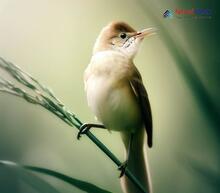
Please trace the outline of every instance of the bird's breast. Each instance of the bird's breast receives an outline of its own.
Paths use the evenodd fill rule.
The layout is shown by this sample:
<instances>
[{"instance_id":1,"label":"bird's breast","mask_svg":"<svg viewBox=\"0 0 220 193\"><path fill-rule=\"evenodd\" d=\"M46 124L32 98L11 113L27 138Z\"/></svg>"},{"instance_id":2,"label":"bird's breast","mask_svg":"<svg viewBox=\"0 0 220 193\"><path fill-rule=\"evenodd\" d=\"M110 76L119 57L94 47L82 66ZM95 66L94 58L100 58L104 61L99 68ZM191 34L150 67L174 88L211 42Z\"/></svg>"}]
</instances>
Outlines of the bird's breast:
<instances>
[{"instance_id":1,"label":"bird's breast","mask_svg":"<svg viewBox=\"0 0 220 193\"><path fill-rule=\"evenodd\" d=\"M112 58L107 55L107 57L99 56L97 58L93 58L89 66L86 71L85 84L87 96L88 103L90 107L96 116L104 125L110 129L115 130L127 130L132 131L141 125L141 119L140 110L135 96L132 90L128 80L129 72L129 67L126 68L125 66L130 64L125 64L125 59L119 57L117 58Z\"/></svg>"}]
</instances>

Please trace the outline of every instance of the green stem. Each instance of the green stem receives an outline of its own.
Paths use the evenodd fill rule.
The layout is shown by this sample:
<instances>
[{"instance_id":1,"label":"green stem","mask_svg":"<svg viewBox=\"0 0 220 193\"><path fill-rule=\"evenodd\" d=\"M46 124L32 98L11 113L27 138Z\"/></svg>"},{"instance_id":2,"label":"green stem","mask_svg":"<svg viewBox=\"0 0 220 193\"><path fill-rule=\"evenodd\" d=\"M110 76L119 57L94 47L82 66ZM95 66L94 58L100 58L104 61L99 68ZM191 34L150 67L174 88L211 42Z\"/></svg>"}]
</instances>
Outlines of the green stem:
<instances>
[{"instance_id":1,"label":"green stem","mask_svg":"<svg viewBox=\"0 0 220 193\"><path fill-rule=\"evenodd\" d=\"M88 133L86 134L90 140L94 142L97 146L98 147L119 167L122 163L119 160L105 145L99 140L90 132L86 132ZM139 189L141 191L144 193L148 193L147 192L137 178L132 174L130 170L126 168L125 174Z\"/></svg>"},{"instance_id":2,"label":"green stem","mask_svg":"<svg viewBox=\"0 0 220 193\"><path fill-rule=\"evenodd\" d=\"M86 134L89 139L94 143L95 143L97 147L109 157L118 167L121 166L122 163L119 160L103 143L89 131ZM139 181L132 173L127 167L125 173L125 174L139 189L141 191L144 193L148 193ZM80 121L80 120L75 117L75 119L80 125L75 127L78 129L80 129L80 126L84 124Z\"/></svg>"},{"instance_id":3,"label":"green stem","mask_svg":"<svg viewBox=\"0 0 220 193\"><path fill-rule=\"evenodd\" d=\"M23 71L17 66L7 61L0 57L0 67L8 73L12 78L27 88L25 89L32 90L33 95L27 92L27 91L18 87L9 81L5 80L4 78L0 77L0 92L5 92L12 95L20 97L24 99L28 102L33 104L37 104L43 107L58 117L63 121L72 127L77 127L78 131L83 123L72 113L66 109L59 99L56 98L50 89L41 84L34 78L30 75ZM118 166L122 165L117 157L97 138L90 132L85 133L91 141L114 162ZM126 168L125 174L138 188L141 192L146 193L147 192L137 178L132 174L130 170Z\"/></svg>"}]
</instances>

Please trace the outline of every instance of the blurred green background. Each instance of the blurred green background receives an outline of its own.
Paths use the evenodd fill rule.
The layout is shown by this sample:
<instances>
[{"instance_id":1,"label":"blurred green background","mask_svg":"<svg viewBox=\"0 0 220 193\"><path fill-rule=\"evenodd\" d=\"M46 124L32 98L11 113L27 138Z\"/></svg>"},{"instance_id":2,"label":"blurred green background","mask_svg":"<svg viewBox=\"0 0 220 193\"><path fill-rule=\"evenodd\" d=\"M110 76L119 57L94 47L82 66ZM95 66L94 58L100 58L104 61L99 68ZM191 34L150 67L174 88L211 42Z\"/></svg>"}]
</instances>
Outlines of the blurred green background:
<instances>
[{"instance_id":1,"label":"blurred green background","mask_svg":"<svg viewBox=\"0 0 220 193\"><path fill-rule=\"evenodd\" d=\"M159 31L162 26L173 39L177 47L181 47L191 62L210 97L218 110L220 108L219 75L219 43L217 1L200 0L170 0L164 1L124 0L120 1L114 0L84 0L80 1L70 0L19 0L0 0L0 56L16 64L52 89L57 97L84 122L95 122L92 113L87 106L83 82L83 73L90 59L93 45L98 34L103 26L113 20L124 20L138 30L148 27L155 27L159 29L157 36L153 36L145 40L135 60L137 66L142 74L145 85L148 91L153 113L154 131L154 147L148 151L153 184L155 193L198 193L219 192L220 182L219 125L214 125L202 106L198 101L190 86L190 81L186 81L185 75L178 69L178 62L168 48L170 43L163 40L164 30ZM0 160L9 160L24 164L40 166L58 171L68 175L94 184L115 193L121 193L117 168L94 144L85 137L78 141L76 140L77 130L71 128L56 117L40 107L29 104L23 100L15 97L0 93ZM0 193L23 192L37 192L29 186L18 180L16 176L0 168ZM200 8L208 8L212 10L212 17L208 19L180 18L165 19L161 16L166 9L181 9ZM93 133L116 154L123 161L123 147L118 133L110 133L100 130L94 130ZM70 193L79 193L83 191L53 178L42 176L61 192Z\"/></svg>"}]
</instances>

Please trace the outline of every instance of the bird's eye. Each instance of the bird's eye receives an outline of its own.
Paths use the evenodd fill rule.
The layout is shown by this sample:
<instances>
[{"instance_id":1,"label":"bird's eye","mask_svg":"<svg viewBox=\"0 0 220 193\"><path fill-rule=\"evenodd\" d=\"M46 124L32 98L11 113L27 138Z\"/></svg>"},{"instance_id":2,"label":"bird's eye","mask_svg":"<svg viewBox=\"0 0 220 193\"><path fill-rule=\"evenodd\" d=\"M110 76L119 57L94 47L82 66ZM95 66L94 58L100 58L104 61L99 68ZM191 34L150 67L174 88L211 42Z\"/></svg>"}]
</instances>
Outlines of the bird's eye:
<instances>
[{"instance_id":1,"label":"bird's eye","mask_svg":"<svg viewBox=\"0 0 220 193\"><path fill-rule=\"evenodd\" d=\"M127 37L126 33L121 33L120 36L120 38L125 39Z\"/></svg>"}]
</instances>

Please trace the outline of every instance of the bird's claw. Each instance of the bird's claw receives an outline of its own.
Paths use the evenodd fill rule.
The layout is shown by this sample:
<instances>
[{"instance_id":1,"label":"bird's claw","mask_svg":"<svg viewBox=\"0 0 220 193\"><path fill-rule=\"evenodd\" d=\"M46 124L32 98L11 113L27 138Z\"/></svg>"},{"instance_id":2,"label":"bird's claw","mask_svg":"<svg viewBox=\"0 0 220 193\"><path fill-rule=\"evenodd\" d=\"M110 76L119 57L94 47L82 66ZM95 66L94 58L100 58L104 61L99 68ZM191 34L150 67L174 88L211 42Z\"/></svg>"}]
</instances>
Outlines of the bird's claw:
<instances>
[{"instance_id":1,"label":"bird's claw","mask_svg":"<svg viewBox=\"0 0 220 193\"><path fill-rule=\"evenodd\" d=\"M80 139L81 135L84 134L85 134L93 127L99 128L106 129L104 125L98 124L86 123L82 125L81 126L79 129L79 131L77 135L77 139Z\"/></svg>"},{"instance_id":2,"label":"bird's claw","mask_svg":"<svg viewBox=\"0 0 220 193\"><path fill-rule=\"evenodd\" d=\"M79 140L81 136L82 135L87 133L91 128L92 127L91 124L86 123L81 126L77 135L77 139Z\"/></svg>"},{"instance_id":3,"label":"bird's claw","mask_svg":"<svg viewBox=\"0 0 220 193\"><path fill-rule=\"evenodd\" d=\"M122 163L118 168L118 170L122 171L121 172L119 178L121 178L125 173L128 163L128 161L126 161Z\"/></svg>"}]
</instances>

